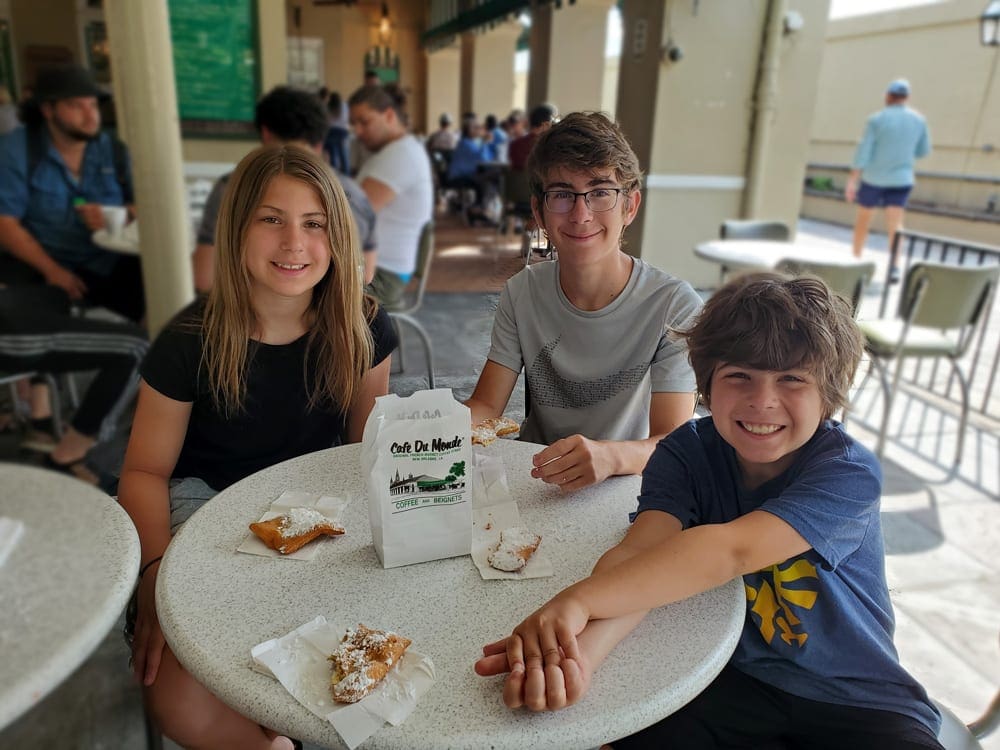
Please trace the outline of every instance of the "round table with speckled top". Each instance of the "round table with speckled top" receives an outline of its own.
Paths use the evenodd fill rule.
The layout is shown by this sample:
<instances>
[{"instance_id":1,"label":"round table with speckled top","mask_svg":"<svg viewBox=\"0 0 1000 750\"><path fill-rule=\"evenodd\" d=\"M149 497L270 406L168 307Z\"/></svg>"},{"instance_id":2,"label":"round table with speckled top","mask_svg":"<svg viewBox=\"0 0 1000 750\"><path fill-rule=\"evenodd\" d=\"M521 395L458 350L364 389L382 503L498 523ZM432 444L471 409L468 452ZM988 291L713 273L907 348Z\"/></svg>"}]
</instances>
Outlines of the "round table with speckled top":
<instances>
[{"instance_id":1,"label":"round table with speckled top","mask_svg":"<svg viewBox=\"0 0 1000 750\"><path fill-rule=\"evenodd\" d=\"M251 669L250 648L268 639L284 635L316 616L394 630L412 639L415 648L435 662L436 681L403 725L381 727L361 747L406 750L446 748L591 748L649 725L689 702L720 672L737 644L745 616L745 594L738 578L712 591L652 611L596 671L589 693L577 705L550 714L508 710L502 703L502 677L481 678L472 669L483 645L506 635L519 621L559 591L588 574L600 555L624 536L639 489L639 477L615 477L593 487L567 494L530 477L531 457L541 446L503 439L479 451L501 457L524 525L543 536L543 547L556 573L550 577L519 580L484 580L468 555L384 570L373 548L358 445L329 449L283 462L234 484L207 503L179 531L167 551L158 576L157 605L163 631L180 662L216 695L240 712L277 731L326 747L344 747L334 729L294 700L278 682ZM347 534L321 546L311 561L286 560L236 553L247 529L285 489L354 497L342 518Z\"/></svg>"},{"instance_id":2,"label":"round table with speckled top","mask_svg":"<svg viewBox=\"0 0 1000 750\"><path fill-rule=\"evenodd\" d=\"M72 673L99 645L122 612L136 582L140 557L139 539L128 515L112 498L86 483L51 471L5 463L0 465L0 516L23 523L21 535L0 570L0 728L8 724L37 703Z\"/></svg>"}]
</instances>

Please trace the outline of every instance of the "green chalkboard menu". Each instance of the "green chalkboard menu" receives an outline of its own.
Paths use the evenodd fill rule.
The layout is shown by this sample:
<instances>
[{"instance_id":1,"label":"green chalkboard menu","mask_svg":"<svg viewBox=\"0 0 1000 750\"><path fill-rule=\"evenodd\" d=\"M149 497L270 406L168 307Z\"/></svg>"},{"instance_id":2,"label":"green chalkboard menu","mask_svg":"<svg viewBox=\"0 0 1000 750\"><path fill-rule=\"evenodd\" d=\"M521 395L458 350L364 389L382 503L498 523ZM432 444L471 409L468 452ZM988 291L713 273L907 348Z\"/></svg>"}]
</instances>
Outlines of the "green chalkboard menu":
<instances>
[{"instance_id":1,"label":"green chalkboard menu","mask_svg":"<svg viewBox=\"0 0 1000 750\"><path fill-rule=\"evenodd\" d=\"M254 108L259 89L259 77L256 0L168 0L179 111L185 135L253 135Z\"/></svg>"}]
</instances>

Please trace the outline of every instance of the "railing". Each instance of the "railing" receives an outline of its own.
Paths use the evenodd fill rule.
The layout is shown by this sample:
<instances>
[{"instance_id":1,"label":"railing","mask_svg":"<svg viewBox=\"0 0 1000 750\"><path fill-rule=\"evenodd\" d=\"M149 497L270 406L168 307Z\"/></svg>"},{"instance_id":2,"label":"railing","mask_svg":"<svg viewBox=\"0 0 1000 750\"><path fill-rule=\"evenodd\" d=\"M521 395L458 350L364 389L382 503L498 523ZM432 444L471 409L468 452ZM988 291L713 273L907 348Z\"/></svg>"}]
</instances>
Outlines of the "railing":
<instances>
[{"instance_id":1,"label":"railing","mask_svg":"<svg viewBox=\"0 0 1000 750\"><path fill-rule=\"evenodd\" d=\"M883 318L888 310L897 308L903 283L890 284L891 267L898 264L903 279L912 263L924 260L949 264L975 266L1000 264L1000 247L975 244L952 238L923 234L902 230L896 236L891 252L891 262L887 263L879 314ZM970 394L970 410L1000 421L1000 393L995 392L1000 355L1000 306L995 292L986 303L974 340L962 362L963 369L968 375ZM903 380L950 400L958 398L957 385L949 367L937 360L929 367L922 358L905 365L901 376Z\"/></svg>"}]
</instances>

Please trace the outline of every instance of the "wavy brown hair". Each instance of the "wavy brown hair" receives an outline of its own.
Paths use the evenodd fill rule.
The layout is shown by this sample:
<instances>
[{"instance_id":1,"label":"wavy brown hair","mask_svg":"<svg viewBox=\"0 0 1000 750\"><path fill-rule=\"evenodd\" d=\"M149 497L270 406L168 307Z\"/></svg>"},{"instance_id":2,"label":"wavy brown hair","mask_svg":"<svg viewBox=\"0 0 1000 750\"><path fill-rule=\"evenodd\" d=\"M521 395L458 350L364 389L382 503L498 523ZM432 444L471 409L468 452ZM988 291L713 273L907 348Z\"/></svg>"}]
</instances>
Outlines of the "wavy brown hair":
<instances>
[{"instance_id":1,"label":"wavy brown hair","mask_svg":"<svg viewBox=\"0 0 1000 750\"><path fill-rule=\"evenodd\" d=\"M847 403L849 390L863 352L863 338L847 302L831 291L823 281L814 277L792 278L784 274L765 272L741 275L723 286L706 302L693 327L679 334L687 340L690 360L700 392L710 406L712 376L716 368L725 363L769 371L781 371L800 368L810 371L815 376L827 418Z\"/></svg>"},{"instance_id":2,"label":"wavy brown hair","mask_svg":"<svg viewBox=\"0 0 1000 750\"><path fill-rule=\"evenodd\" d=\"M628 193L641 187L642 172L635 153L619 125L600 112L573 112L538 136L530 153L526 167L530 177L531 192L540 202L543 196L545 181L552 170L562 168L588 173L611 168L624 191Z\"/></svg>"},{"instance_id":3,"label":"wavy brown hair","mask_svg":"<svg viewBox=\"0 0 1000 750\"><path fill-rule=\"evenodd\" d=\"M309 308L307 352L303 362L303 377L310 395L310 408L323 404L349 410L372 363L374 347L369 325L376 312L376 301L363 293L360 245L345 194L327 164L316 153L294 145L258 148L244 157L229 180L219 214L215 242L215 281L206 303L203 326L203 357L216 405L228 416L243 410L248 366L257 343L250 339L258 329L258 322L251 300L252 281L245 262L245 238L253 216L271 180L280 174L303 181L315 190L326 215L327 240L332 254L328 271L313 290Z\"/></svg>"}]
</instances>

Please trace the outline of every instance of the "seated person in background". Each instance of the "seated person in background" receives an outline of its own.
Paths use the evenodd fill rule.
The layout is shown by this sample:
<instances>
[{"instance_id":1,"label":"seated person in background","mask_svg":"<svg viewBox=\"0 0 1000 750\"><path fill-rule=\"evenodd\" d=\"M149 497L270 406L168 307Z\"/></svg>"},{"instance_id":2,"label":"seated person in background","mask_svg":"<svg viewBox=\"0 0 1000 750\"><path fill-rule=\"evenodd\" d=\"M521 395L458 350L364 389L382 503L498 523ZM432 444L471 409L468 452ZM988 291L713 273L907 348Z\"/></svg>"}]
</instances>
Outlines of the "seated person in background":
<instances>
[{"instance_id":1,"label":"seated person in background","mask_svg":"<svg viewBox=\"0 0 1000 750\"><path fill-rule=\"evenodd\" d=\"M447 151L453 151L458 143L459 135L451 129L452 121L451 115L443 112L439 118L439 129L429 136L427 143L427 148L432 151L436 150Z\"/></svg>"},{"instance_id":2,"label":"seated person in background","mask_svg":"<svg viewBox=\"0 0 1000 750\"><path fill-rule=\"evenodd\" d=\"M529 132L520 137L512 139L508 147L508 159L512 169L523 169L527 168L528 159L533 146L539 135L552 126L557 116L556 108L550 104L541 104L530 111L529 122L530 128Z\"/></svg>"},{"instance_id":3,"label":"seated person in background","mask_svg":"<svg viewBox=\"0 0 1000 750\"><path fill-rule=\"evenodd\" d=\"M297 144L321 154L328 127L327 116L320 101L314 96L304 91L285 86L277 86L261 98L255 107L255 124L264 145ZM223 196L232 173L220 177L207 199L197 235L197 242L193 260L195 287L198 292L208 292L212 287L215 270L215 232ZM345 193L361 243L364 265L363 270L365 283L369 283L375 273L376 253L375 213L365 194L354 180L338 172L335 176Z\"/></svg>"},{"instance_id":4,"label":"seated person in background","mask_svg":"<svg viewBox=\"0 0 1000 750\"><path fill-rule=\"evenodd\" d=\"M341 174L350 175L350 165L348 143L350 135L347 106L338 92L332 92L326 103L328 115L328 129L323 144L323 150L327 155L332 168Z\"/></svg>"},{"instance_id":5,"label":"seated person in background","mask_svg":"<svg viewBox=\"0 0 1000 750\"><path fill-rule=\"evenodd\" d=\"M738 646L722 673L693 701L653 726L610 744L614 748L679 748L705 750L720 747L771 748L936 748L940 716L921 686L901 667L893 642L893 612L886 581L879 509L882 476L877 458L829 417L845 404L864 344L848 305L818 280L763 272L735 279L711 296L696 324L685 333L700 392L713 414L684 425L659 443L644 471L637 516L623 541L601 556L591 576L564 590L515 628L513 636L486 647L476 669L482 675L510 671L503 693L506 705L536 710L560 708L581 699L600 663L651 609L695 595L742 575L746 595L746 619Z\"/></svg>"},{"instance_id":6,"label":"seated person in background","mask_svg":"<svg viewBox=\"0 0 1000 750\"><path fill-rule=\"evenodd\" d=\"M135 676L143 683L145 704L159 729L183 747L291 750L292 743L244 717L212 695L181 666L163 640L154 603L158 563L177 527L219 490L263 468L295 456L347 442L358 442L376 397L387 393L391 352L398 343L386 313L364 291L357 269L361 254L351 214L343 192L325 160L312 150L291 145L259 148L241 160L226 189L217 233L218 277L207 297L190 305L158 336L143 365L139 399L119 487L119 500L134 522L141 542L142 558L139 587L128 617Z\"/></svg>"},{"instance_id":7,"label":"seated person in background","mask_svg":"<svg viewBox=\"0 0 1000 750\"><path fill-rule=\"evenodd\" d=\"M96 478L82 463L88 452L99 442L112 437L123 412L135 396L138 385L138 367L149 347L144 332L136 326L89 319L71 315L69 298L63 290L47 285L7 286L0 284L0 370L11 372L30 370L55 374L93 370L98 370L69 425L46 459L47 466L96 484Z\"/></svg>"},{"instance_id":8,"label":"seated person in background","mask_svg":"<svg viewBox=\"0 0 1000 750\"><path fill-rule=\"evenodd\" d=\"M507 134L501 126L496 116L492 114L488 114L484 121L485 133L485 139L488 149L488 160L496 162L506 162L509 139Z\"/></svg>"},{"instance_id":9,"label":"seated person in background","mask_svg":"<svg viewBox=\"0 0 1000 750\"><path fill-rule=\"evenodd\" d=\"M640 474L657 441L693 416L695 381L683 343L670 339L669 332L686 324L702 304L691 286L622 251L623 232L639 212L641 175L637 158L619 127L600 113L574 113L540 137L529 164L535 220L545 230L558 252L558 260L528 266L508 281L502 292L493 327L492 345L475 390L468 402L474 423L503 414L522 367L525 372L526 418L519 437L549 446L534 456L532 476L570 491L600 482L612 475Z\"/></svg>"},{"instance_id":10,"label":"seated person in background","mask_svg":"<svg viewBox=\"0 0 1000 750\"><path fill-rule=\"evenodd\" d=\"M528 132L528 122L527 117L524 111L520 109L514 109L509 114L507 118L507 135L510 141L520 138Z\"/></svg>"},{"instance_id":11,"label":"seated person in background","mask_svg":"<svg viewBox=\"0 0 1000 750\"><path fill-rule=\"evenodd\" d=\"M468 209L470 217L486 220L485 207L498 193L497 175L480 171L480 165L490 160L490 145L484 138L484 128L475 118L464 120L462 128L462 135L452 155L447 175L448 187L462 190L471 189L475 192L475 205Z\"/></svg>"},{"instance_id":12,"label":"seated person in background","mask_svg":"<svg viewBox=\"0 0 1000 750\"><path fill-rule=\"evenodd\" d=\"M403 290L416 269L419 240L422 228L433 217L434 191L429 155L419 141L407 131L407 120L404 113L405 97L395 83L382 86L365 86L355 92L349 100L351 122L358 140L373 153L362 165L357 178L376 213L379 224L379 258L370 291L389 309L398 308L402 302Z\"/></svg>"},{"instance_id":13,"label":"seated person in background","mask_svg":"<svg viewBox=\"0 0 1000 750\"><path fill-rule=\"evenodd\" d=\"M25 125L0 138L0 247L8 253L0 279L9 283L46 283L62 289L73 299L108 308L138 322L144 317L145 305L139 258L106 251L93 243L91 234L104 226L101 205L127 206L134 214L131 170L126 146L102 130L97 98L105 96L85 70L72 66L39 71L34 98L24 106Z\"/></svg>"}]
</instances>

